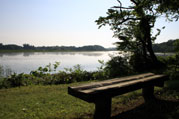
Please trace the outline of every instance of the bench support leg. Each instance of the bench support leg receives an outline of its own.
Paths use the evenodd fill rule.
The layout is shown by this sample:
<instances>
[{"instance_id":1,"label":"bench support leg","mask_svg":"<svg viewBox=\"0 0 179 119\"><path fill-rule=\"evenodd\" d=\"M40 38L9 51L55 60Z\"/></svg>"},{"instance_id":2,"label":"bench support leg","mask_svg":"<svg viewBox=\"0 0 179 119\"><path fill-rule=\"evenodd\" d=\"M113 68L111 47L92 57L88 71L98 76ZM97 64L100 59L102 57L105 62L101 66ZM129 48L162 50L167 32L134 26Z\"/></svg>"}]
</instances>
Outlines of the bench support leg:
<instances>
[{"instance_id":1,"label":"bench support leg","mask_svg":"<svg viewBox=\"0 0 179 119\"><path fill-rule=\"evenodd\" d=\"M111 113L111 98L103 98L105 99L97 100L95 103L95 108L94 119L110 119Z\"/></svg>"},{"instance_id":2,"label":"bench support leg","mask_svg":"<svg viewBox=\"0 0 179 119\"><path fill-rule=\"evenodd\" d=\"M155 99L154 92L154 86L148 86L150 87L146 87L142 89L142 93L145 101L147 102Z\"/></svg>"}]
</instances>

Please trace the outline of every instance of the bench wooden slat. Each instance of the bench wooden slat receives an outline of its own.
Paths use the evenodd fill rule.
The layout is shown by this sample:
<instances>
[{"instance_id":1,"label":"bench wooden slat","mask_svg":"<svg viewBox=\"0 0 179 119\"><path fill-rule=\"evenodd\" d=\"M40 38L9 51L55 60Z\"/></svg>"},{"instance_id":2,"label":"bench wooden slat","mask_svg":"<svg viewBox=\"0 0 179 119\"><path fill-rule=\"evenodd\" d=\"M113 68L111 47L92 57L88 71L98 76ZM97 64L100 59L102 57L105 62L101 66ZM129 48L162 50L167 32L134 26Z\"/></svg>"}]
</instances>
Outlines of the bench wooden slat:
<instances>
[{"instance_id":1,"label":"bench wooden slat","mask_svg":"<svg viewBox=\"0 0 179 119\"><path fill-rule=\"evenodd\" d=\"M128 82L123 82L119 83L115 84L117 83L113 84L104 86L102 84L102 86L89 89L84 89L86 90L83 89L77 90L84 93L89 93L87 94L92 93L90 94L95 93L97 93L102 91L106 91L113 88L114 89L125 87L131 85L133 85L137 83L142 83L148 81L146 82L153 80L163 77L163 75L153 75L155 76L148 77L141 79L132 80Z\"/></svg>"},{"instance_id":2,"label":"bench wooden slat","mask_svg":"<svg viewBox=\"0 0 179 119\"><path fill-rule=\"evenodd\" d=\"M116 78L111 80L103 81L99 82L95 84L90 84L81 86L73 87L68 87L68 93L74 96L84 100L88 102L93 102L98 98L102 98L106 96L111 97L112 97L126 93L132 91L143 88L147 86L153 85L157 86L163 84L164 81L167 77L164 75L155 75L152 73L146 73L148 74L144 74L132 76L120 78ZM136 78L137 77L139 78ZM156 79L158 80L155 80Z\"/></svg>"},{"instance_id":3,"label":"bench wooden slat","mask_svg":"<svg viewBox=\"0 0 179 119\"><path fill-rule=\"evenodd\" d=\"M74 87L71 87L71 89L78 90L84 90L94 88L100 87L104 86L118 83L125 82L132 80L135 80L151 76L155 75L152 73L145 73L143 74L142 74L130 76L120 78L116 78L103 81L99 82L92 83L85 85L78 86Z\"/></svg>"}]
</instances>

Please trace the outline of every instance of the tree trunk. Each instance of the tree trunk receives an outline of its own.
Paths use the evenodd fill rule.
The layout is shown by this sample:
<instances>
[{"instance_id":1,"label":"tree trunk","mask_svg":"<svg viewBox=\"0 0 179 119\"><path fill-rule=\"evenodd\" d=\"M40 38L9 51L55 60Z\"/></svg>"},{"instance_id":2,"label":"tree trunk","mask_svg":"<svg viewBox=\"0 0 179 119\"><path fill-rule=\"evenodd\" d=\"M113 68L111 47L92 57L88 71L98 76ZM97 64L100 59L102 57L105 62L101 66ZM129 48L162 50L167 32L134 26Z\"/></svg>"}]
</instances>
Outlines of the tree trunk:
<instances>
[{"instance_id":1,"label":"tree trunk","mask_svg":"<svg viewBox=\"0 0 179 119\"><path fill-rule=\"evenodd\" d=\"M158 60L155 54L154 53L154 52L152 48L152 44L151 40L148 40L148 43L147 48L152 60L154 63L155 64L159 63L158 62Z\"/></svg>"},{"instance_id":2,"label":"tree trunk","mask_svg":"<svg viewBox=\"0 0 179 119\"><path fill-rule=\"evenodd\" d=\"M144 18L143 23L143 29L145 30L144 33L144 39L145 39L147 43L146 47L149 53L153 63L155 64L159 63L158 62L156 55L155 56L152 46L151 35L150 31L151 33L151 29L150 22L149 24L150 19Z\"/></svg>"},{"instance_id":3,"label":"tree trunk","mask_svg":"<svg viewBox=\"0 0 179 119\"><path fill-rule=\"evenodd\" d=\"M143 56L146 64L147 60L147 56L146 43L144 40L142 43L143 52ZM141 41L142 41L142 40L141 39Z\"/></svg>"}]
</instances>

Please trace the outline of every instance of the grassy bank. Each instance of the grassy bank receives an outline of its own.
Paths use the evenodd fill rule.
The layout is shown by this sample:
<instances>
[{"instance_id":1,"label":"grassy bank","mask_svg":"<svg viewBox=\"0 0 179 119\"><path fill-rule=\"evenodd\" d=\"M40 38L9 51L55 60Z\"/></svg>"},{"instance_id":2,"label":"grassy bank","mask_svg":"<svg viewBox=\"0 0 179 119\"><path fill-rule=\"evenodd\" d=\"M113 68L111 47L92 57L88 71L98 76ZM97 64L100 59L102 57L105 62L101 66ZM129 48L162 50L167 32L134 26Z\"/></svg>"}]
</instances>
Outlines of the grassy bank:
<instances>
[{"instance_id":1,"label":"grassy bank","mask_svg":"<svg viewBox=\"0 0 179 119\"><path fill-rule=\"evenodd\" d=\"M46 86L29 86L17 88L3 89L0 90L0 119L88 119L92 118L93 113L94 109L94 104L90 104L67 94L67 86L78 85L84 83L89 83L87 82L81 82L77 83ZM120 118L135 119L141 119L145 117L147 119L155 117L164 119L168 119L170 116L170 119L176 119L179 115L179 89L171 90L167 89L161 89L157 88L155 93L159 100L160 101L150 104L145 104L143 99L141 95L141 90L130 93L113 98L112 105L112 118L116 119ZM168 82L168 86L173 86L177 83Z\"/></svg>"}]
</instances>

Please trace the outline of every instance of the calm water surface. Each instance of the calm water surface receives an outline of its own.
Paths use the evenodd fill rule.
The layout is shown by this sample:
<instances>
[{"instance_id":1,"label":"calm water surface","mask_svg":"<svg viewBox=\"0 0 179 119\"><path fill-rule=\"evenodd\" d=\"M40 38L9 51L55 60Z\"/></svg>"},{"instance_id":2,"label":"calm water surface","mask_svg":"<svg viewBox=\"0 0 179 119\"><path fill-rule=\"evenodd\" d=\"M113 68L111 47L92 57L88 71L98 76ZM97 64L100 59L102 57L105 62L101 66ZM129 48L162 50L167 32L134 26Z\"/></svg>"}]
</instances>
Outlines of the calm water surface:
<instances>
[{"instance_id":1,"label":"calm water surface","mask_svg":"<svg viewBox=\"0 0 179 119\"><path fill-rule=\"evenodd\" d=\"M105 62L110 59L110 56L108 55L116 55L117 53L117 51L109 51L107 52L34 52L8 53L0 53L0 65L4 67L5 68L10 68L13 72L20 73L30 73L30 71L38 69L38 67L42 66L43 67L49 64L49 63L53 64L57 61L61 63L58 69L56 70L63 70L64 68L68 68L72 67L77 64L80 64L83 69L89 71L93 71L98 69L96 68L100 66L100 62L99 64L98 60L104 60Z\"/></svg>"}]
</instances>

